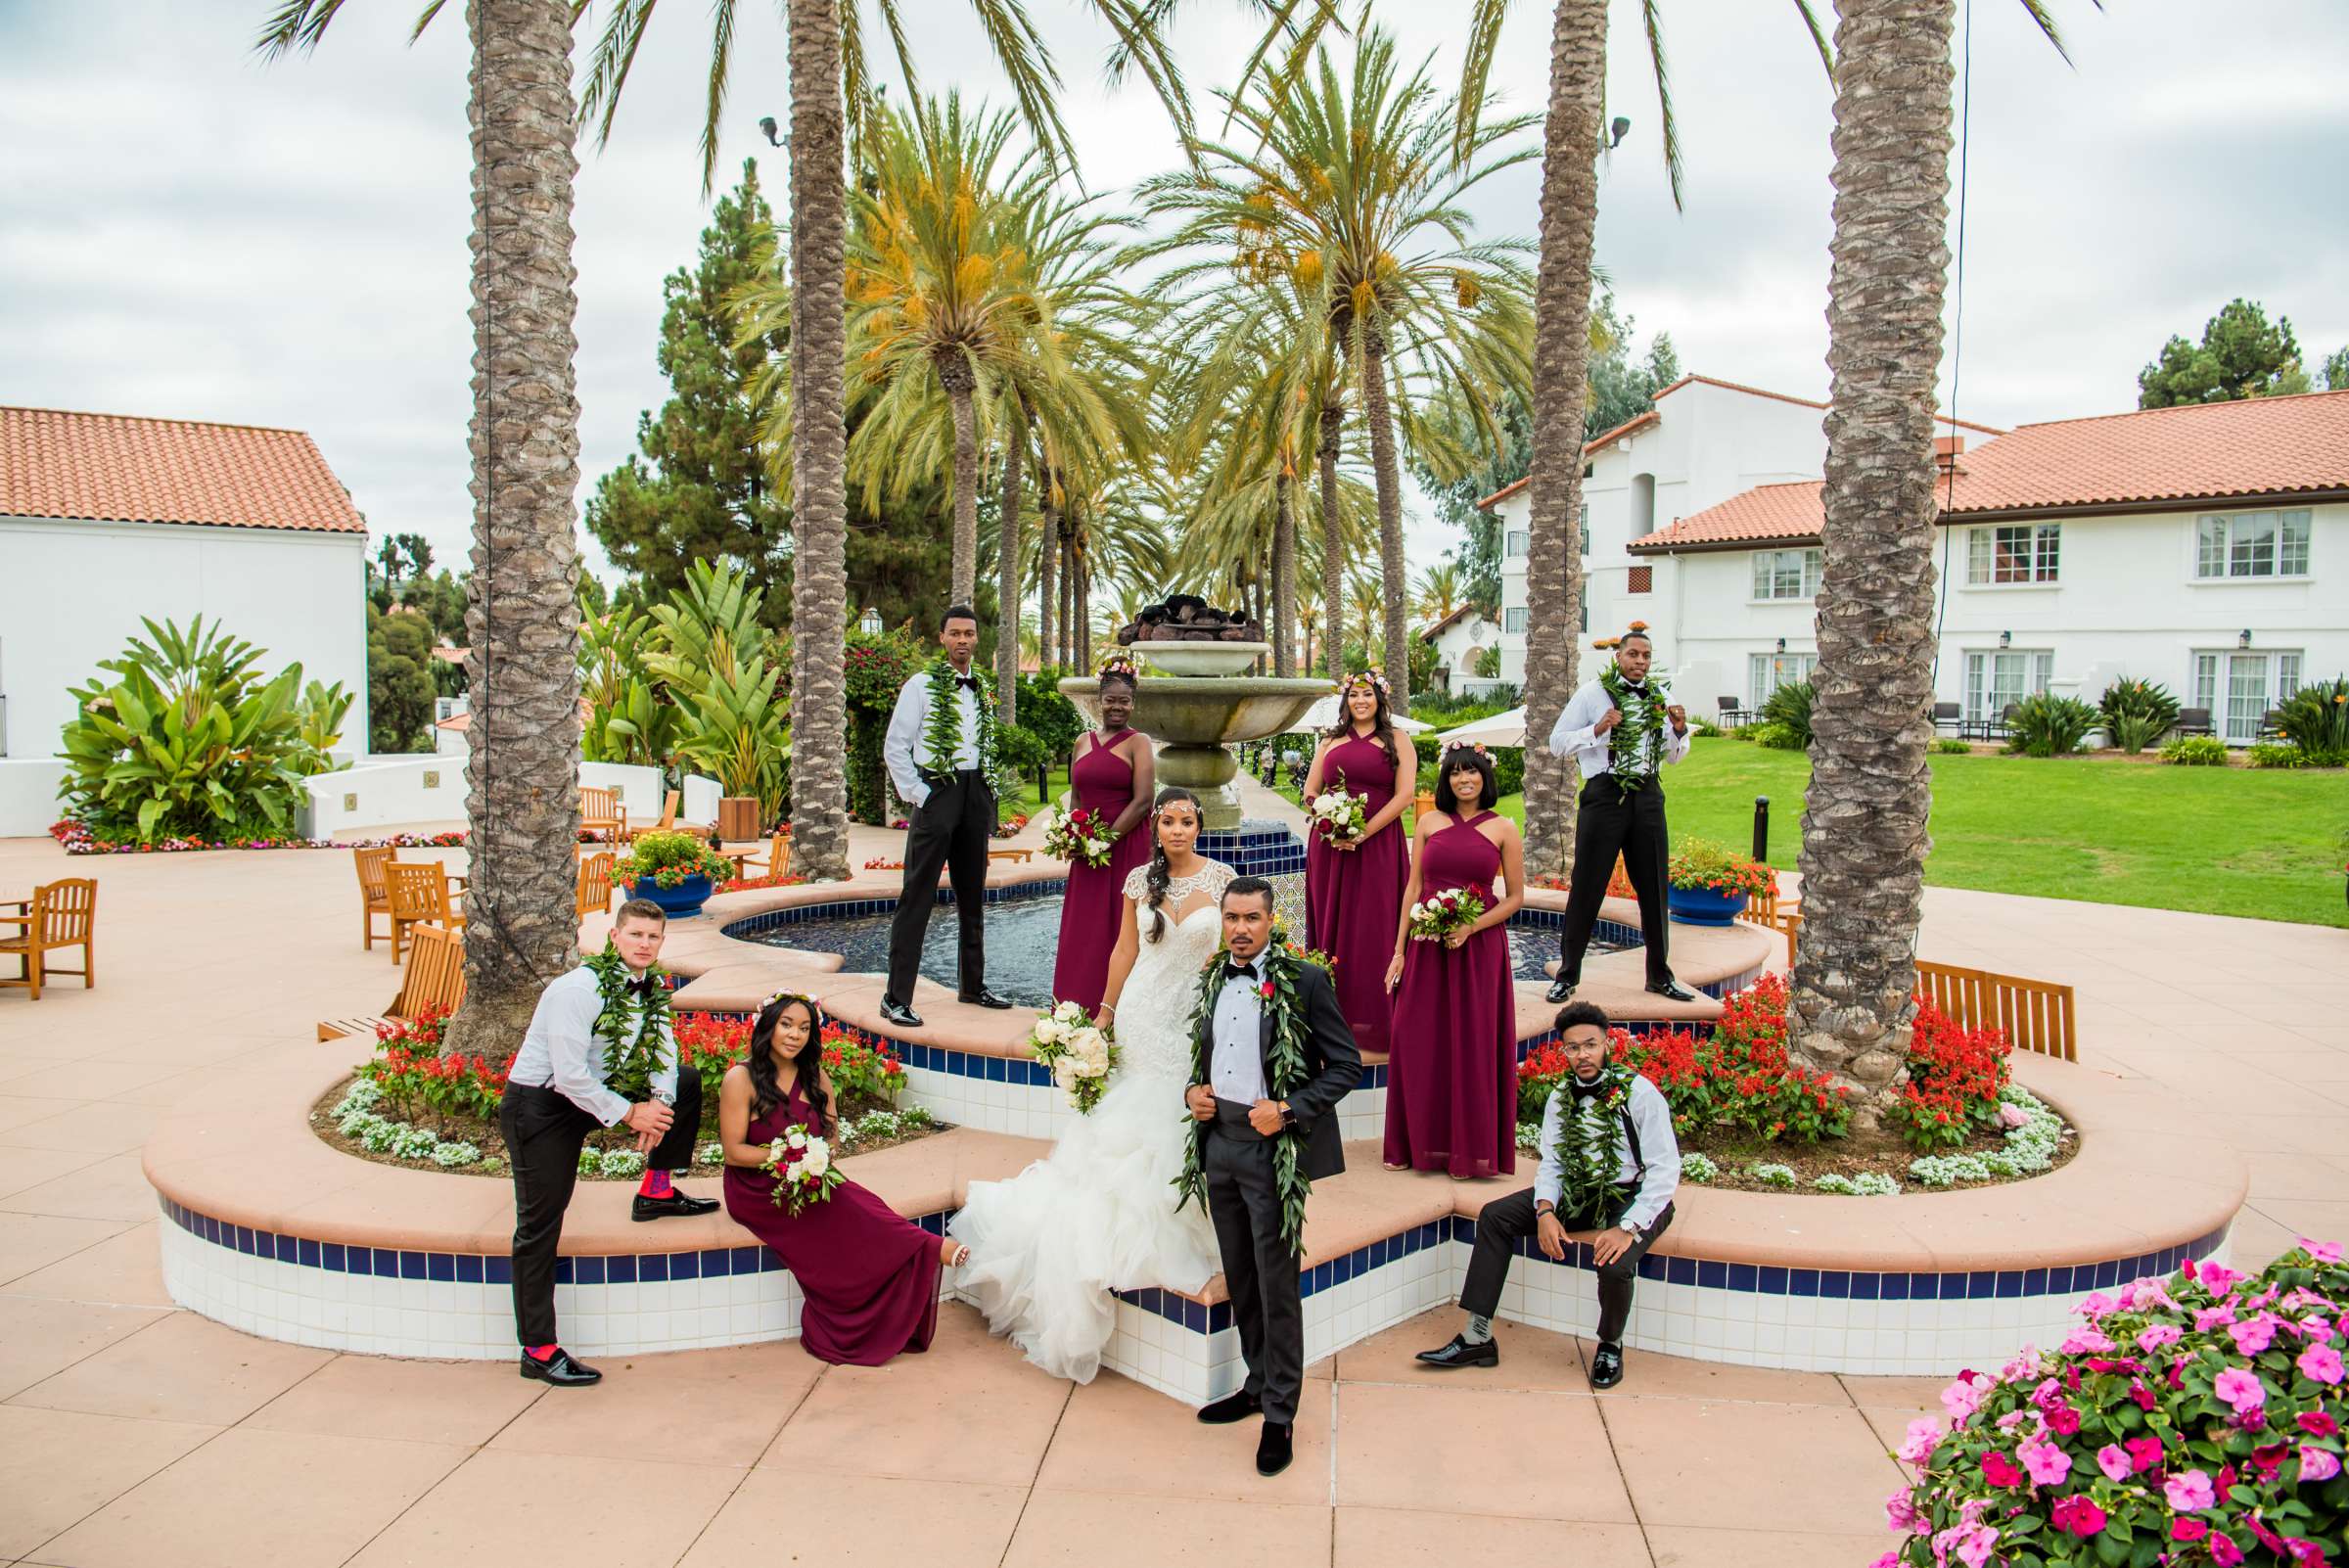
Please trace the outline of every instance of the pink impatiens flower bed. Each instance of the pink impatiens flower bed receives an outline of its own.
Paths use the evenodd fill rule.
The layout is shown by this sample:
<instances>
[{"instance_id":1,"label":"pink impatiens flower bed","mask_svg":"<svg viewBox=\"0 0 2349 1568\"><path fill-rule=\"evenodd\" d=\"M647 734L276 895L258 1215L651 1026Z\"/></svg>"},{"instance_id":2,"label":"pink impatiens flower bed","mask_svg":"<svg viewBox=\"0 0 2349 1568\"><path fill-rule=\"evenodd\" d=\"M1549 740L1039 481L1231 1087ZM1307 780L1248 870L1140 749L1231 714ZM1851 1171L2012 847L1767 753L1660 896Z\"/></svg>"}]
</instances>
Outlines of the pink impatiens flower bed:
<instances>
[{"instance_id":1,"label":"pink impatiens flower bed","mask_svg":"<svg viewBox=\"0 0 2349 1568\"><path fill-rule=\"evenodd\" d=\"M2051 1353L2028 1347L1996 1372L1963 1371L1941 1395L1947 1417L1913 1421L1898 1455L1918 1477L1887 1500L1888 1523L1903 1539L1874 1568L1980 1568L2072 1564L2118 1568L2247 1564L2348 1565L2349 1478L2343 1471L2345 1308L2349 1308L2349 1275L2339 1245L2307 1240L2255 1276L2190 1261L2167 1281L2148 1277L2079 1302L2082 1323Z\"/></svg>"}]
</instances>

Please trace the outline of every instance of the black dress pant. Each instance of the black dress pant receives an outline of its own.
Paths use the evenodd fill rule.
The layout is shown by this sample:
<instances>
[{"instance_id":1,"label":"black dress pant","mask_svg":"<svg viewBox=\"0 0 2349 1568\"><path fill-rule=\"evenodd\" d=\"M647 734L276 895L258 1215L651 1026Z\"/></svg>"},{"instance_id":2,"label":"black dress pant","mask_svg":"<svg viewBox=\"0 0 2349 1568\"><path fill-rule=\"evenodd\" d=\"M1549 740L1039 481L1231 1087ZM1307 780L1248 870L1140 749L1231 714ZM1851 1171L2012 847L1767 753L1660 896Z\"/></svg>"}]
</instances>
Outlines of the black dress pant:
<instances>
[{"instance_id":1,"label":"black dress pant","mask_svg":"<svg viewBox=\"0 0 2349 1568\"><path fill-rule=\"evenodd\" d=\"M1248 1107L1218 1100L1218 1118L1205 1141L1202 1157L1209 1212L1215 1231L1247 1374L1245 1390L1259 1399L1266 1421L1286 1426L1295 1421L1304 1371L1304 1330L1298 1256L1283 1240L1281 1207L1275 1187L1274 1144L1247 1123Z\"/></svg>"},{"instance_id":2,"label":"black dress pant","mask_svg":"<svg viewBox=\"0 0 2349 1568\"><path fill-rule=\"evenodd\" d=\"M1638 904L1647 983L1655 987L1673 979L1668 959L1669 924L1665 894L1669 842L1661 784L1651 778L1643 787L1626 792L1610 772L1586 781L1579 796L1574 861L1562 936L1560 979L1572 985L1580 982L1584 957L1620 853Z\"/></svg>"},{"instance_id":3,"label":"black dress pant","mask_svg":"<svg viewBox=\"0 0 2349 1568\"><path fill-rule=\"evenodd\" d=\"M512 1287L519 1341L524 1347L558 1343L555 1307L557 1260L564 1217L576 1187L580 1154L587 1137L602 1129L597 1119L551 1086L508 1084L498 1116L515 1188L517 1221L512 1243ZM697 1068L679 1066L673 1119L669 1132L647 1155L647 1169L676 1171L691 1166L701 1117L702 1085Z\"/></svg>"},{"instance_id":4,"label":"black dress pant","mask_svg":"<svg viewBox=\"0 0 2349 1568\"><path fill-rule=\"evenodd\" d=\"M906 843L902 892L892 925L888 997L910 1005L942 868L948 873L955 895L960 936L958 990L967 998L985 987L984 934L985 891L990 846L996 823L996 801L984 776L975 770L964 770L933 780L932 792L914 812Z\"/></svg>"},{"instance_id":5,"label":"black dress pant","mask_svg":"<svg viewBox=\"0 0 2349 1568\"><path fill-rule=\"evenodd\" d=\"M1498 1308L1506 1272L1519 1241L1537 1233L1538 1221L1533 1187L1488 1203L1478 1218L1476 1242L1459 1305L1469 1314L1491 1318ZM1649 1226L1613 1264L1595 1266L1600 1315L1595 1338L1602 1343L1620 1345L1629 1317L1638 1264L1671 1222L1675 1211L1669 1202ZM1602 1212L1559 1213L1566 1230L1602 1229L1618 1222L1630 1202L1634 1189L1625 1188Z\"/></svg>"}]
</instances>

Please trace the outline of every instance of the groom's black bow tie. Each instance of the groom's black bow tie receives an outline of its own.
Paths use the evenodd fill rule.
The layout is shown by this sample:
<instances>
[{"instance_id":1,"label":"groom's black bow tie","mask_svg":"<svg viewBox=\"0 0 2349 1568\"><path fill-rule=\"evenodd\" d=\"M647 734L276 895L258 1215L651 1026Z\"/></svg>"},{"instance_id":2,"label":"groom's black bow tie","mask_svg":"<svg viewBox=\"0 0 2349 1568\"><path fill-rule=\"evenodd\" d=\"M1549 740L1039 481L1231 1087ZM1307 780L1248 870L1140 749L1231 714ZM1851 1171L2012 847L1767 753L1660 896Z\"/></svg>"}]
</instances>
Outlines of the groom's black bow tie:
<instances>
[{"instance_id":1,"label":"groom's black bow tie","mask_svg":"<svg viewBox=\"0 0 2349 1568\"><path fill-rule=\"evenodd\" d=\"M626 988L631 994L640 995L648 993L652 986L652 978L649 974L634 976L626 984Z\"/></svg>"},{"instance_id":2,"label":"groom's black bow tie","mask_svg":"<svg viewBox=\"0 0 2349 1568\"><path fill-rule=\"evenodd\" d=\"M1259 978L1253 966L1232 964L1226 961L1223 970L1223 978L1227 981L1239 981L1252 984Z\"/></svg>"},{"instance_id":3,"label":"groom's black bow tie","mask_svg":"<svg viewBox=\"0 0 2349 1568\"><path fill-rule=\"evenodd\" d=\"M978 691L979 683L976 675L960 675L955 677L956 684L963 689L974 693Z\"/></svg>"}]
</instances>

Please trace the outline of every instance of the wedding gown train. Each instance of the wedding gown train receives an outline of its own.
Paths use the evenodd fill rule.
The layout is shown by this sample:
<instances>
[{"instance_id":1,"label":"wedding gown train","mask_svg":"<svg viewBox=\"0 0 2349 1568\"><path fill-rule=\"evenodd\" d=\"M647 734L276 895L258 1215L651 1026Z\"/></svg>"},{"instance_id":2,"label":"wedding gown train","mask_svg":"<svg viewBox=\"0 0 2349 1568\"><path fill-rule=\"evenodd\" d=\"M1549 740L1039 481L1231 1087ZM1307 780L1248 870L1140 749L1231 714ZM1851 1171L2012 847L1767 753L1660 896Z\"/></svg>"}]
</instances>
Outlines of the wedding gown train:
<instances>
[{"instance_id":1,"label":"wedding gown train","mask_svg":"<svg viewBox=\"0 0 2349 1568\"><path fill-rule=\"evenodd\" d=\"M1040 1369L1084 1384L1093 1378L1115 1324L1115 1290L1159 1287L1193 1294L1221 1267L1212 1226L1196 1203L1177 1213L1175 1187L1190 1131L1181 1097L1193 1063L1189 1028L1201 969L1220 945L1220 907L1213 899L1178 921L1170 917L1160 942L1143 941L1116 1008L1120 1063L1110 1085L1091 1113L1076 1119L1051 1153L1007 1181L974 1183L948 1233L972 1249L957 1276L958 1289L983 1310L991 1332L1008 1337ZM1203 889L1219 895L1231 869L1214 862L1169 891L1169 907ZM1128 898L1138 894L1145 868L1135 868L1126 887Z\"/></svg>"}]
</instances>

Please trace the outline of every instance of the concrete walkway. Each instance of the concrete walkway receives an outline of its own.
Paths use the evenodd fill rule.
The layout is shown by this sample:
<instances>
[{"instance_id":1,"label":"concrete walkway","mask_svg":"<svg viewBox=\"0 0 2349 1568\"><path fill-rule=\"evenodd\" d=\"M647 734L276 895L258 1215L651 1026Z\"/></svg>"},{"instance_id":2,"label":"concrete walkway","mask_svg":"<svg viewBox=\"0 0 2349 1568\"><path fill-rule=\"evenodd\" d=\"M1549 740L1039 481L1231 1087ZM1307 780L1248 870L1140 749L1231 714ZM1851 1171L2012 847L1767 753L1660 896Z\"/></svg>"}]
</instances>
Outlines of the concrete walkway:
<instances>
[{"instance_id":1,"label":"concrete walkway","mask_svg":"<svg viewBox=\"0 0 2349 1568\"><path fill-rule=\"evenodd\" d=\"M1352 1565L1568 1555L1589 1566L1863 1562L1889 1545L1879 1504L1899 1477L1884 1450L1940 1382L1753 1371L1635 1355L1623 1388L1593 1397L1577 1340L1505 1326L1498 1373L1423 1374L1409 1357L1452 1331L1449 1311L1404 1325L1313 1368L1293 1469L1270 1483L1254 1476L1249 1429L1204 1429L1163 1397L1111 1375L1082 1389L1039 1375L951 1306L933 1353L877 1369L822 1368L793 1343L616 1361L596 1391L553 1394L500 1366L385 1361L251 1339L171 1307L159 1279L155 1211L137 1158L157 1109L257 1049L307 1039L316 1017L381 1005L396 982L386 948L359 950L349 856L326 852L69 859L48 841L0 841L0 897L65 873L100 880L100 988L0 992L0 1561L68 1566L505 1564L520 1559L709 1566L785 1550L806 1563L1094 1564L1112 1529L1128 1563L1280 1559ZM2159 1079L2202 1105L2251 1160L2254 1200L2236 1233L2236 1262L2258 1265L2300 1233L2349 1235L2349 932L1933 889L1927 896L1926 956L2074 983L2089 1065L2123 1079Z\"/></svg>"}]
</instances>

